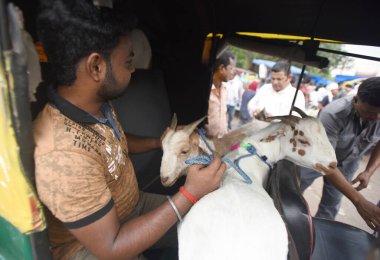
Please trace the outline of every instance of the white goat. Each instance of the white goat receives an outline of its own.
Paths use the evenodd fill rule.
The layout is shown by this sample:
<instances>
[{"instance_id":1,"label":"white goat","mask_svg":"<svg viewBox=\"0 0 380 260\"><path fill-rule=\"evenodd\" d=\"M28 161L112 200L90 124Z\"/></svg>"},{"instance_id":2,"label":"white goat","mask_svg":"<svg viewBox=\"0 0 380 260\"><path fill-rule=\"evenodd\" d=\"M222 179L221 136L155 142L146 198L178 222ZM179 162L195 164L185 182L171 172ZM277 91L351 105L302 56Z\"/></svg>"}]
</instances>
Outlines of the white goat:
<instances>
[{"instance_id":1,"label":"white goat","mask_svg":"<svg viewBox=\"0 0 380 260\"><path fill-rule=\"evenodd\" d=\"M271 198L264 189L270 168L257 156L250 156L240 161L240 167L252 180L253 184L246 184L236 170L230 167L226 171L220 188L204 197L196 203L178 226L179 256L180 260L207 259L271 259L278 260L287 258L288 248L288 241L286 227ZM313 168L319 163L327 167L336 167L336 160L335 153L319 120L314 118L274 117L283 121L270 124L265 128L252 135L240 141L254 145L260 155L266 155L268 164L272 164L282 159L288 159L300 165ZM161 167L161 178L163 185L170 186L184 173L187 166L184 162L185 160L203 153L201 147L203 142L199 139L199 135L193 132L200 120L193 123L180 130L175 131L176 119L171 124L171 129L163 140L163 157ZM232 161L249 152L244 148L240 148L225 155Z\"/></svg>"}]
</instances>

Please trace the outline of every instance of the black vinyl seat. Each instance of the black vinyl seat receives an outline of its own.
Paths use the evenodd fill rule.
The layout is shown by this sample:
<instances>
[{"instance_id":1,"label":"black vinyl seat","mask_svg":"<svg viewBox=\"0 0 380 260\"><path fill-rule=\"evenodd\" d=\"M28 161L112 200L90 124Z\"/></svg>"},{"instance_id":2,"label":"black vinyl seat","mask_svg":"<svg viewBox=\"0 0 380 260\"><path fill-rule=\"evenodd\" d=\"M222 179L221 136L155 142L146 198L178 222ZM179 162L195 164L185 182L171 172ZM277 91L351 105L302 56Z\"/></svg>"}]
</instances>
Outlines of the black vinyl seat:
<instances>
[{"instance_id":1,"label":"black vinyl seat","mask_svg":"<svg viewBox=\"0 0 380 260\"><path fill-rule=\"evenodd\" d=\"M120 97L112 101L113 106L117 115L118 119L126 133L142 136L151 137L159 137L170 124L172 115L169 103L168 95L161 71L149 69L136 69L131 78L131 80L124 94ZM159 177L162 154L161 149L138 154L129 154L134 166L140 189L144 191L159 193L170 193L169 189L162 187Z\"/></svg>"},{"instance_id":2,"label":"black vinyl seat","mask_svg":"<svg viewBox=\"0 0 380 260\"><path fill-rule=\"evenodd\" d=\"M275 204L286 224L289 233L290 249L289 259L336 260L355 260L366 259L373 245L376 238L372 235L365 231L347 224L336 221L311 217L307 203L303 197L299 188L299 168L292 162L285 160L281 160L275 166L269 178L267 190L274 200Z\"/></svg>"}]
</instances>

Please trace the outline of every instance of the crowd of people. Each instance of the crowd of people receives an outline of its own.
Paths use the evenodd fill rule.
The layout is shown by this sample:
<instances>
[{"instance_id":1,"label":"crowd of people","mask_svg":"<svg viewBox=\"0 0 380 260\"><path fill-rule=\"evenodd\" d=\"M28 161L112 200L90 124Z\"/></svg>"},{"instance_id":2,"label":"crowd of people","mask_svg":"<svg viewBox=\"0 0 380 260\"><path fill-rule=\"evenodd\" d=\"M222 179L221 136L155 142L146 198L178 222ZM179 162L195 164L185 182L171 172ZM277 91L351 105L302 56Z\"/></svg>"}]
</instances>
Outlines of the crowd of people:
<instances>
[{"instance_id":1,"label":"crowd of people","mask_svg":"<svg viewBox=\"0 0 380 260\"><path fill-rule=\"evenodd\" d=\"M315 87L309 77L305 77L302 81L298 92L294 85L295 81L290 71L291 65L286 61L282 60L274 64L270 71L270 82L259 86L259 82L253 81L250 85L239 83L238 74L233 75L235 61L233 56L227 52L228 62L223 65L217 64L210 100L208 117L209 127L223 127L224 134L230 129L235 107L239 105L239 123L237 127L255 120L263 120L267 117L288 115L293 105L316 117L319 117L326 130L327 135L336 152L338 167L335 174L324 175L324 184L322 198L316 216L330 219L334 219L339 209L341 200L343 194L352 201L359 213L370 227L378 226L380 219L380 208L365 199L358 191L367 187L371 177L380 166L380 77L375 77L364 80L358 86L331 83L326 86ZM213 92L217 84L222 85L227 94L228 106L224 111L230 111L223 122L216 120L223 119L223 116L215 117L215 110L223 112L223 100L220 100L217 105L214 101L215 96ZM322 176L320 172L311 169L301 168L301 190L304 191L318 177ZM370 159L364 171L353 178L364 155L369 155ZM216 135L212 135L216 128L209 132L211 137L222 137L221 131ZM244 91L239 96L241 87ZM350 184L358 184L355 188ZM224 97L220 93L219 98Z\"/></svg>"},{"instance_id":2,"label":"crowd of people","mask_svg":"<svg viewBox=\"0 0 380 260\"><path fill-rule=\"evenodd\" d=\"M273 69L283 71L290 68L290 64L286 61L280 61L272 67L268 77L264 80L257 75L255 79L247 80L246 72L234 68L232 78L223 83L225 87L227 95L227 129L230 130L243 125L252 121L254 117L262 119L266 116L284 115L290 109L289 102L294 96L294 89L298 82L297 76L293 75L289 72L284 73L282 80L286 76L286 81L278 83L273 77ZM355 84L343 82L330 82L327 84L315 84L311 77L304 75L300 83L299 89L302 93L301 95L298 91L295 105L303 110L310 116L318 117L321 110L333 101L346 96L356 94L361 81L357 81ZM284 92L280 91L276 91L276 85L278 90L282 90L284 86ZM275 89L271 87L274 81ZM281 99L281 102L277 102L276 99ZM250 101L250 110L247 105ZM285 107L280 106L286 103ZM231 54L232 61L234 58ZM283 102L284 98L287 102ZM289 86L294 88L287 88ZM236 118L238 122L235 123Z\"/></svg>"}]
</instances>

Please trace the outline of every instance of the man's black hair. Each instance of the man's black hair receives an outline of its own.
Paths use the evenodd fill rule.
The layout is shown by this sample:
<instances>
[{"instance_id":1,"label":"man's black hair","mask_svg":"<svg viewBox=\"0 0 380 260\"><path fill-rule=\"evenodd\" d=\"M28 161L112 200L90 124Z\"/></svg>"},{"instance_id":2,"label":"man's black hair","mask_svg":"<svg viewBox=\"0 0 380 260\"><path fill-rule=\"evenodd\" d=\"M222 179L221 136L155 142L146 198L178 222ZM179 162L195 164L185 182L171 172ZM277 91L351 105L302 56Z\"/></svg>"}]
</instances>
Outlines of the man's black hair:
<instances>
[{"instance_id":1,"label":"man's black hair","mask_svg":"<svg viewBox=\"0 0 380 260\"><path fill-rule=\"evenodd\" d=\"M37 20L37 33L54 73L55 83L61 85L70 85L76 80L76 72L77 66L80 60L94 52L99 53L103 58L108 59L110 53L118 44L121 36L126 34L132 29L125 20L118 17L109 9L104 7L100 8L93 5L92 1L86 0L51 0L47 1L42 1L40 11Z\"/></svg>"},{"instance_id":2,"label":"man's black hair","mask_svg":"<svg viewBox=\"0 0 380 260\"><path fill-rule=\"evenodd\" d=\"M311 84L312 82L312 78L307 75L304 75L302 79L302 83L307 84Z\"/></svg>"},{"instance_id":3,"label":"man's black hair","mask_svg":"<svg viewBox=\"0 0 380 260\"><path fill-rule=\"evenodd\" d=\"M219 56L220 57L216 59L215 64L214 71L215 71L221 66L219 65L224 65L226 67L231 64L231 59L234 60L234 58L233 54L229 51L225 51Z\"/></svg>"},{"instance_id":4,"label":"man's black hair","mask_svg":"<svg viewBox=\"0 0 380 260\"><path fill-rule=\"evenodd\" d=\"M279 60L281 61L276 62L271 69L272 72L276 72L276 73L280 72L284 72L287 75L291 74L290 73L290 69L291 65L288 61L284 60Z\"/></svg>"},{"instance_id":5,"label":"man's black hair","mask_svg":"<svg viewBox=\"0 0 380 260\"><path fill-rule=\"evenodd\" d=\"M369 105L376 107L380 107L380 77L373 77L365 80L361 83L358 89L357 95L363 103L367 103Z\"/></svg>"}]
</instances>

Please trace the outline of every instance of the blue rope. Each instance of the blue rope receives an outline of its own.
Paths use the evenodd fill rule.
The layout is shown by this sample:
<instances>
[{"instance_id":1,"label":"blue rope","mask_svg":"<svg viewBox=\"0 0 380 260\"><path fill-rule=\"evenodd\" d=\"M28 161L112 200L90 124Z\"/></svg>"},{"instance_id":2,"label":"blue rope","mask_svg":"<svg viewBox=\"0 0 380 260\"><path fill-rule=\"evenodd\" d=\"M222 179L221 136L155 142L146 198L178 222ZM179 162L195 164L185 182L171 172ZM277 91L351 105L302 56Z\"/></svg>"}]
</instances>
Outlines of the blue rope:
<instances>
[{"instance_id":1,"label":"blue rope","mask_svg":"<svg viewBox=\"0 0 380 260\"><path fill-rule=\"evenodd\" d=\"M260 156L257 151L257 150L252 144L248 143L240 146L245 147L248 152L252 155L256 155L262 161L267 165L270 170L272 170L272 166L267 162L267 158L264 154L264 156ZM235 160L235 163L238 164L240 160L249 156L251 155L244 155Z\"/></svg>"},{"instance_id":2,"label":"blue rope","mask_svg":"<svg viewBox=\"0 0 380 260\"><path fill-rule=\"evenodd\" d=\"M211 147L207 141L205 136L206 132L204 129L197 129L197 131L199 135L210 151L212 154L213 152L213 151Z\"/></svg>"},{"instance_id":3,"label":"blue rope","mask_svg":"<svg viewBox=\"0 0 380 260\"><path fill-rule=\"evenodd\" d=\"M211 154L212 155L207 155L197 156L189 159L185 161L186 164L190 164L209 165L213 159L213 155ZM232 161L225 157L221 159L228 164L238 172L244 180L245 183L249 184L253 183L250 177L236 164L232 162ZM205 130L203 130L197 129L197 131L203 141L206 145L210 151L212 153L214 152L213 151L211 147L208 143L205 137ZM242 156L243 157L238 158L238 162L241 158L243 158L254 155L254 153L253 152L252 154L248 148L247 146L247 151L251 153L250 154ZM253 149L255 148L251 145L250 147L253 147Z\"/></svg>"},{"instance_id":4,"label":"blue rope","mask_svg":"<svg viewBox=\"0 0 380 260\"><path fill-rule=\"evenodd\" d=\"M209 165L213 159L213 155L205 155L201 156L197 156L193 157L192 158L185 161L186 164L190 164ZM241 175L244 180L245 183L250 184L252 183L252 181L248 175L246 175L244 171L237 165L227 158L223 156L222 161L223 161L230 165L233 168Z\"/></svg>"}]
</instances>

